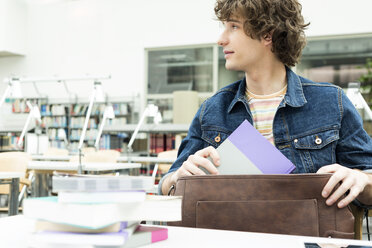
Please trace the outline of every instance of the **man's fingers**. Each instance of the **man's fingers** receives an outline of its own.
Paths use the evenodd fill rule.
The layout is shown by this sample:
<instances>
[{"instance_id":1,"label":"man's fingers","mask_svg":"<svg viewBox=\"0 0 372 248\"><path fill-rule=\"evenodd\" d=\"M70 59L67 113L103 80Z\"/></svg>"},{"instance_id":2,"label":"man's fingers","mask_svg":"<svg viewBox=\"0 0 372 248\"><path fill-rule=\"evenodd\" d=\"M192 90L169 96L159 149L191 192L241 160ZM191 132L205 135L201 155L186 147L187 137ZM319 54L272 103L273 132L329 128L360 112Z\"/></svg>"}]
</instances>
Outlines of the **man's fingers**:
<instances>
[{"instance_id":1,"label":"man's fingers","mask_svg":"<svg viewBox=\"0 0 372 248\"><path fill-rule=\"evenodd\" d=\"M210 157L212 158L213 162L216 166L219 166L220 164L220 157L217 151L213 146L210 146L205 148L201 150L200 150L195 153L196 156L200 156L205 158Z\"/></svg>"},{"instance_id":2,"label":"man's fingers","mask_svg":"<svg viewBox=\"0 0 372 248\"><path fill-rule=\"evenodd\" d=\"M323 189L322 194L323 197L328 197L329 195L338 183L342 181L346 176L346 174L344 170L339 170L332 175L327 183Z\"/></svg>"},{"instance_id":3,"label":"man's fingers","mask_svg":"<svg viewBox=\"0 0 372 248\"><path fill-rule=\"evenodd\" d=\"M320 168L317 172L318 173L334 173L340 166L337 164L332 164L330 165L324 166Z\"/></svg>"},{"instance_id":4,"label":"man's fingers","mask_svg":"<svg viewBox=\"0 0 372 248\"><path fill-rule=\"evenodd\" d=\"M352 188L351 188L349 193L343 200L338 203L338 207L341 208L345 207L346 206L350 203L359 195L362 190L358 187L354 187Z\"/></svg>"},{"instance_id":5,"label":"man's fingers","mask_svg":"<svg viewBox=\"0 0 372 248\"><path fill-rule=\"evenodd\" d=\"M205 172L204 172L200 169L194 164L188 160L187 159L184 163L184 168L190 173L192 174L190 175L205 175Z\"/></svg>"},{"instance_id":6,"label":"man's fingers","mask_svg":"<svg viewBox=\"0 0 372 248\"><path fill-rule=\"evenodd\" d=\"M190 155L188 159L188 161L197 166L197 167L201 166L208 170L211 174L218 174L218 171L211 161L203 157L197 156L196 154L194 155Z\"/></svg>"},{"instance_id":7,"label":"man's fingers","mask_svg":"<svg viewBox=\"0 0 372 248\"><path fill-rule=\"evenodd\" d=\"M332 195L327 199L326 203L327 205L331 205L333 204L345 194L354 184L355 183L353 179L351 178L343 181L342 183Z\"/></svg>"},{"instance_id":8,"label":"man's fingers","mask_svg":"<svg viewBox=\"0 0 372 248\"><path fill-rule=\"evenodd\" d=\"M211 159L212 157L213 163L216 165L214 166L219 166L220 164L220 157L216 149L212 147L214 149L211 149L210 154Z\"/></svg>"},{"instance_id":9,"label":"man's fingers","mask_svg":"<svg viewBox=\"0 0 372 248\"><path fill-rule=\"evenodd\" d=\"M178 169L177 174L177 179L183 176L190 176L193 174L185 168L184 167L180 167L182 168Z\"/></svg>"},{"instance_id":10,"label":"man's fingers","mask_svg":"<svg viewBox=\"0 0 372 248\"><path fill-rule=\"evenodd\" d=\"M195 155L205 157L205 158L209 156L215 148L211 146L209 146L196 152Z\"/></svg>"}]
</instances>

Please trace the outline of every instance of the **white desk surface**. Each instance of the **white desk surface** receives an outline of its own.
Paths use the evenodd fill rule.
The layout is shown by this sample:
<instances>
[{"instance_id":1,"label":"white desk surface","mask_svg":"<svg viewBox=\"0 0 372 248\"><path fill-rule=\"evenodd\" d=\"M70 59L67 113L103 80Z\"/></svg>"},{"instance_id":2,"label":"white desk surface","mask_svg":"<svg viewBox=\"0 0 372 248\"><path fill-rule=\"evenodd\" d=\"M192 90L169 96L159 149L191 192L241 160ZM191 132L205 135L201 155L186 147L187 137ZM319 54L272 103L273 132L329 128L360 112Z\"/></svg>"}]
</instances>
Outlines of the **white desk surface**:
<instances>
[{"instance_id":1,"label":"white desk surface","mask_svg":"<svg viewBox=\"0 0 372 248\"><path fill-rule=\"evenodd\" d=\"M131 157L125 156L120 156L117 160L117 162L126 162L129 160L132 162L161 163L172 163L177 159L173 158L160 158L154 157L134 156L129 156ZM35 155L31 155L33 160L50 161L69 161L72 156L66 155L68 156L66 156L57 155L53 156Z\"/></svg>"},{"instance_id":2,"label":"white desk surface","mask_svg":"<svg viewBox=\"0 0 372 248\"><path fill-rule=\"evenodd\" d=\"M78 168L79 163L77 162L71 162L51 161L30 161L28 164L27 168L30 170L67 170L76 171ZM83 163L84 167L83 168L84 171L105 171L116 170L127 169L140 168L142 164L138 163L96 163L86 162L88 163Z\"/></svg>"},{"instance_id":3,"label":"white desk surface","mask_svg":"<svg viewBox=\"0 0 372 248\"><path fill-rule=\"evenodd\" d=\"M237 247L268 248L304 248L304 242L317 243L327 243L340 244L372 246L372 242L355 240L333 239L313 237L296 236L246 232L227 231L206 229L175 227L168 227L168 239L142 247L154 248L159 247L179 247L183 248L198 247L212 247L216 248ZM22 248L27 247L27 236L33 229L34 221L26 218L22 215L0 218L0 246L3 248L13 247L11 248ZM331 247L338 247L336 246L328 246Z\"/></svg>"},{"instance_id":4,"label":"white desk surface","mask_svg":"<svg viewBox=\"0 0 372 248\"><path fill-rule=\"evenodd\" d=\"M24 177L25 174L21 172L0 172L0 179L6 179L19 178Z\"/></svg>"},{"instance_id":5,"label":"white desk surface","mask_svg":"<svg viewBox=\"0 0 372 248\"><path fill-rule=\"evenodd\" d=\"M129 156L131 157L126 156L122 156L117 159L118 163L120 161L125 161L138 162L156 163L171 163L175 162L176 158L163 158L153 157L147 156L149 157L139 156Z\"/></svg>"}]
</instances>

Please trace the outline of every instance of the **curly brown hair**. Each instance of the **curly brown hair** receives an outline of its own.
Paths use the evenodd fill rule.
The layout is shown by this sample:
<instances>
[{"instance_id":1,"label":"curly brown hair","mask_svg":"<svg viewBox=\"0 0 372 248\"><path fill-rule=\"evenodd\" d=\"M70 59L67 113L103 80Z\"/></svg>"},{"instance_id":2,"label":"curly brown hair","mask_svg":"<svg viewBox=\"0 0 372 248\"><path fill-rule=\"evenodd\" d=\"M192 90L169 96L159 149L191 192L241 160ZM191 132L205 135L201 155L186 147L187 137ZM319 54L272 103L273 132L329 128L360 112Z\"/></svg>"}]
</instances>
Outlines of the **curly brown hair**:
<instances>
[{"instance_id":1,"label":"curly brown hair","mask_svg":"<svg viewBox=\"0 0 372 248\"><path fill-rule=\"evenodd\" d=\"M245 33L253 39L260 40L268 34L272 34L272 51L279 59L282 63L288 66L293 66L299 61L302 50L306 44L306 40L304 30L310 23L304 24L304 19L301 13L302 7L300 3L296 0L217 0L214 10L217 17L220 21L227 21L236 18L243 18L245 24L243 24Z\"/></svg>"}]
</instances>

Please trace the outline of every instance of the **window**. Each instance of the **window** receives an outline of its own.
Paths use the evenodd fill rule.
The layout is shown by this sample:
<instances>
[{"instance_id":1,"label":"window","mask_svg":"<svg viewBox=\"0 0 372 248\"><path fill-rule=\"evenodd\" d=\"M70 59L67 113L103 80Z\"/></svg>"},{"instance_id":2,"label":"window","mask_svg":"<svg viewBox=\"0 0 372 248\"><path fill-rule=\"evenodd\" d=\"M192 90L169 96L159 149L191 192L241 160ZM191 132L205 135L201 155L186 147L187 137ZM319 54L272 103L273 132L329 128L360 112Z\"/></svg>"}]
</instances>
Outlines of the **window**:
<instances>
[{"instance_id":1,"label":"window","mask_svg":"<svg viewBox=\"0 0 372 248\"><path fill-rule=\"evenodd\" d=\"M297 73L316 82L330 82L346 88L348 83L358 81L358 79L362 74L366 73L366 69L362 67L366 62L366 58L372 58L372 34L359 34L359 35L324 37L314 37L308 39L308 43L303 52L303 55L300 63L297 67Z\"/></svg>"}]
</instances>

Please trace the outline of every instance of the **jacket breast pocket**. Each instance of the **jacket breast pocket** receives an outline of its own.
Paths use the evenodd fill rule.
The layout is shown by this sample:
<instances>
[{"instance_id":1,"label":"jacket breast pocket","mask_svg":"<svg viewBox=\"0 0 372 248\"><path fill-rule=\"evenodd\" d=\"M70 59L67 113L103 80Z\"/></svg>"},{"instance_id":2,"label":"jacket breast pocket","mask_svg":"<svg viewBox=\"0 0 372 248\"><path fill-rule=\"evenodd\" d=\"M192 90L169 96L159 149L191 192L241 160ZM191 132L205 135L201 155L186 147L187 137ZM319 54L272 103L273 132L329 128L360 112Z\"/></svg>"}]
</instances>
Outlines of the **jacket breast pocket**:
<instances>
[{"instance_id":1,"label":"jacket breast pocket","mask_svg":"<svg viewBox=\"0 0 372 248\"><path fill-rule=\"evenodd\" d=\"M202 127L202 139L210 145L216 148L231 134L231 132L225 129L217 127Z\"/></svg>"},{"instance_id":2,"label":"jacket breast pocket","mask_svg":"<svg viewBox=\"0 0 372 248\"><path fill-rule=\"evenodd\" d=\"M300 157L302 162L304 172L314 173L321 167L325 165L336 163L336 153L335 153L337 142L339 139L339 130L334 129L317 132L306 136L295 138L293 141L294 146L297 153Z\"/></svg>"}]
</instances>

